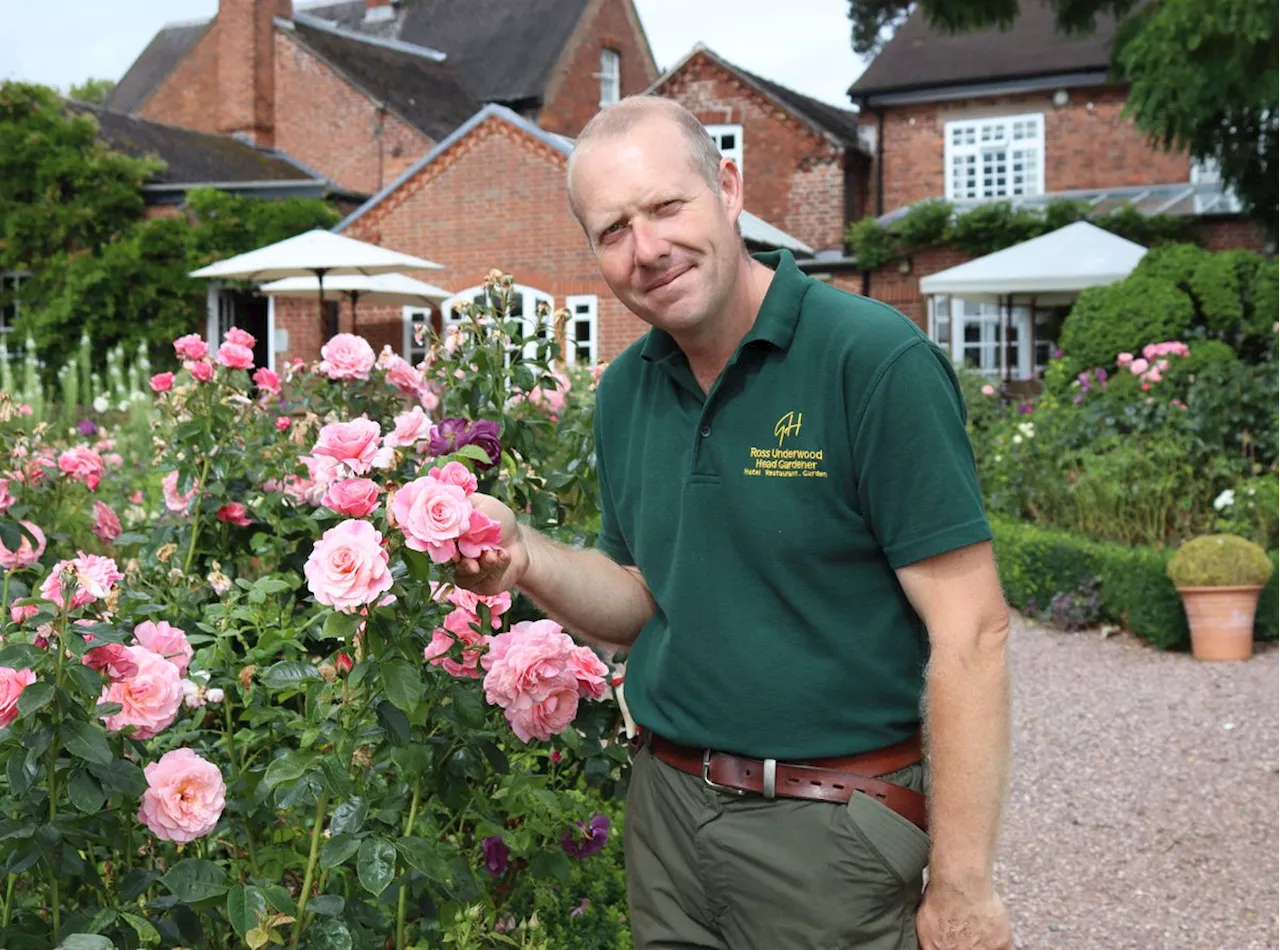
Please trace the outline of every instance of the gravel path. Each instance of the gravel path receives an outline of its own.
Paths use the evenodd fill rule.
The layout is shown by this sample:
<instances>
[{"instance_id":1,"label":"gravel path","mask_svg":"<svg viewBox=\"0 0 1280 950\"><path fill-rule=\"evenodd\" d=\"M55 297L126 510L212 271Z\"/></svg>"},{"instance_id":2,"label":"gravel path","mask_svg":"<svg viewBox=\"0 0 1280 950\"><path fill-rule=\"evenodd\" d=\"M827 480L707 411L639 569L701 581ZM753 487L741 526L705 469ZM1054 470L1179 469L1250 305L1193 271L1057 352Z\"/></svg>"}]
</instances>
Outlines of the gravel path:
<instances>
[{"instance_id":1,"label":"gravel path","mask_svg":"<svg viewBox=\"0 0 1280 950\"><path fill-rule=\"evenodd\" d=\"M1061 633L1018 620L1010 643L1014 681L1014 762L997 872L998 886L1014 923L1015 945L1022 950L1251 950L1277 947L1278 861L1277 820L1278 707L1280 655L1274 645L1258 646L1253 660L1242 663L1201 663L1184 654L1160 653L1127 634Z\"/></svg>"}]
</instances>

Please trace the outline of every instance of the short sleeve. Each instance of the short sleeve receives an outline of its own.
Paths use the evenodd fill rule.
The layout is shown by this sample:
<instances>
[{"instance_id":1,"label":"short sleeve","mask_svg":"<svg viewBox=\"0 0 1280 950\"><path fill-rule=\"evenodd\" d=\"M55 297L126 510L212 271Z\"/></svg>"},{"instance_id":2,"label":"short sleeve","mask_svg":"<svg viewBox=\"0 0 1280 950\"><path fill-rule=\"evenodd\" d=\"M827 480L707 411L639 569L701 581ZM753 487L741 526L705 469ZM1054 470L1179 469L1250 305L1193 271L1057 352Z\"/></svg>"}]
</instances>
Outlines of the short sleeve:
<instances>
[{"instance_id":1,"label":"short sleeve","mask_svg":"<svg viewBox=\"0 0 1280 950\"><path fill-rule=\"evenodd\" d=\"M853 457L859 506L893 569L991 538L992 534L983 506L972 447L965 426L965 406L955 373L944 353L928 340L918 339L904 345L886 361L866 400L859 419L854 419Z\"/></svg>"},{"instance_id":2,"label":"short sleeve","mask_svg":"<svg viewBox=\"0 0 1280 950\"><path fill-rule=\"evenodd\" d=\"M607 473L606 455L602 439L602 414L598 401L593 423L595 450L601 519L601 529L595 546L617 563L624 566L634 565L634 559L622 534L617 518L617 511L610 491Z\"/></svg>"}]
</instances>

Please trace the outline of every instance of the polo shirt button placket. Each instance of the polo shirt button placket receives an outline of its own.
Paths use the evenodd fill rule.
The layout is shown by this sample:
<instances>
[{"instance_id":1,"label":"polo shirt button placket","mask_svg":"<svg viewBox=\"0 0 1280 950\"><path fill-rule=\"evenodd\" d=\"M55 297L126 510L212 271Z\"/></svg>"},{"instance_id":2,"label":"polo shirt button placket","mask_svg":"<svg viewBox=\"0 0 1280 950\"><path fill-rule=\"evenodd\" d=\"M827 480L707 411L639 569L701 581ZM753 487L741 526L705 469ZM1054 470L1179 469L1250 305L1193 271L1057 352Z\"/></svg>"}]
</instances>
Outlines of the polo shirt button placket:
<instances>
[{"instance_id":1,"label":"polo shirt button placket","mask_svg":"<svg viewBox=\"0 0 1280 950\"><path fill-rule=\"evenodd\" d=\"M707 425L703 425L700 430L700 435L704 438L709 437L711 433L711 428Z\"/></svg>"}]
</instances>

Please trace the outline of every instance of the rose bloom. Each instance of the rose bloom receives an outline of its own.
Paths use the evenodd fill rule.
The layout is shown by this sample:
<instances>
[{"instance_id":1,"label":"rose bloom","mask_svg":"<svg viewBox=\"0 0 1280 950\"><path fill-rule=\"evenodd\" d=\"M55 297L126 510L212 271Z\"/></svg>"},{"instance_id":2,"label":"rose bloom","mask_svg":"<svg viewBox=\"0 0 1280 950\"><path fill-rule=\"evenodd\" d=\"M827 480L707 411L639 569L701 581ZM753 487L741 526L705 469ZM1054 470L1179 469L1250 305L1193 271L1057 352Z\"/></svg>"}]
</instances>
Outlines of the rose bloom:
<instances>
[{"instance_id":1,"label":"rose bloom","mask_svg":"<svg viewBox=\"0 0 1280 950\"><path fill-rule=\"evenodd\" d=\"M13 623L20 625L38 613L39 609L37 605L28 603L23 603L21 598L15 598L10 605L10 615Z\"/></svg>"},{"instance_id":2,"label":"rose bloom","mask_svg":"<svg viewBox=\"0 0 1280 950\"><path fill-rule=\"evenodd\" d=\"M433 582L431 586L432 598L437 601L444 600L476 617L478 622L479 605L484 604L488 608L493 628L498 630L501 625L501 616L510 609L512 602L511 594L508 590L495 595L482 595L451 585L440 584Z\"/></svg>"},{"instance_id":3,"label":"rose bloom","mask_svg":"<svg viewBox=\"0 0 1280 950\"><path fill-rule=\"evenodd\" d=\"M358 476L370 471L378 449L381 432L378 423L363 417L346 422L326 425L320 431L317 442L312 451L314 456L331 458L344 463Z\"/></svg>"},{"instance_id":4,"label":"rose bloom","mask_svg":"<svg viewBox=\"0 0 1280 950\"><path fill-rule=\"evenodd\" d=\"M465 494L469 496L477 490L478 484L476 476L468 470L466 466L461 463L455 461L447 463L441 467L434 467L428 472L428 476L442 483L455 485L463 489Z\"/></svg>"},{"instance_id":5,"label":"rose bloom","mask_svg":"<svg viewBox=\"0 0 1280 950\"><path fill-rule=\"evenodd\" d=\"M166 507L169 511L177 513L185 513L188 509L191 501L196 494L199 486L197 481L193 481L192 486L186 494L180 495L178 491L179 472L173 469L162 479L162 487Z\"/></svg>"},{"instance_id":6,"label":"rose bloom","mask_svg":"<svg viewBox=\"0 0 1280 950\"><path fill-rule=\"evenodd\" d=\"M107 468L114 469L118 469L122 467L124 463L123 456L118 453L112 452L104 454L103 459L104 464Z\"/></svg>"},{"instance_id":7,"label":"rose bloom","mask_svg":"<svg viewBox=\"0 0 1280 950\"><path fill-rule=\"evenodd\" d=\"M85 666L95 670L105 670L111 682L137 675L138 665L126 646L116 643L110 643L87 651L82 660Z\"/></svg>"},{"instance_id":8,"label":"rose bloom","mask_svg":"<svg viewBox=\"0 0 1280 950\"><path fill-rule=\"evenodd\" d=\"M1127 368L1134 360L1133 354L1126 352L1122 352L1117 355L1116 363L1118 368Z\"/></svg>"},{"instance_id":9,"label":"rose bloom","mask_svg":"<svg viewBox=\"0 0 1280 950\"><path fill-rule=\"evenodd\" d=\"M501 445L498 437L500 430L499 424L489 420L481 420L473 424L468 424L464 418L446 418L430 430L428 453L434 456L449 454L466 445L473 444L485 451L489 458L489 465L483 462L477 463L483 468L488 468L497 463L501 456Z\"/></svg>"},{"instance_id":10,"label":"rose bloom","mask_svg":"<svg viewBox=\"0 0 1280 950\"><path fill-rule=\"evenodd\" d=\"M372 480L365 478L353 478L335 482L330 485L322 501L323 505L341 514L357 518L362 518L370 514L377 506L381 488Z\"/></svg>"},{"instance_id":11,"label":"rose bloom","mask_svg":"<svg viewBox=\"0 0 1280 950\"><path fill-rule=\"evenodd\" d=\"M289 429L291 424L291 419L287 416L278 416L275 420L275 428L279 431L285 431Z\"/></svg>"},{"instance_id":12,"label":"rose bloom","mask_svg":"<svg viewBox=\"0 0 1280 950\"><path fill-rule=\"evenodd\" d=\"M497 548L501 541L501 524L497 521L489 518L482 513L473 509L470 516L469 525L457 541L457 548L462 557L477 558L485 551Z\"/></svg>"},{"instance_id":13,"label":"rose bloom","mask_svg":"<svg viewBox=\"0 0 1280 950\"><path fill-rule=\"evenodd\" d=\"M429 437L431 426L430 420L420 406L415 406L410 410L396 417L393 431L387 434L382 444L388 448L409 447L419 442L425 442Z\"/></svg>"},{"instance_id":14,"label":"rose bloom","mask_svg":"<svg viewBox=\"0 0 1280 950\"><path fill-rule=\"evenodd\" d=\"M124 708L118 713L103 718L108 732L119 732L130 726L134 726L133 737L139 739L152 738L172 724L181 706L183 697L180 675L175 665L143 646L131 646L127 649L137 667L137 672L133 675L107 685L100 698L99 703L118 703Z\"/></svg>"},{"instance_id":15,"label":"rose bloom","mask_svg":"<svg viewBox=\"0 0 1280 950\"><path fill-rule=\"evenodd\" d=\"M279 395L281 391L281 385L278 375L273 371L265 367L261 367L254 372L252 380L257 387L265 391L275 395Z\"/></svg>"},{"instance_id":16,"label":"rose bloom","mask_svg":"<svg viewBox=\"0 0 1280 950\"><path fill-rule=\"evenodd\" d=\"M367 379L376 361L376 356L370 344L362 337L352 334L342 333L331 338L321 349L322 361L319 365L319 370L333 380Z\"/></svg>"},{"instance_id":17,"label":"rose bloom","mask_svg":"<svg viewBox=\"0 0 1280 950\"><path fill-rule=\"evenodd\" d=\"M32 669L26 668L20 670L7 667L0 667L0 727L7 727L17 718L19 713L17 705L19 697L25 688L36 681L36 677Z\"/></svg>"},{"instance_id":18,"label":"rose bloom","mask_svg":"<svg viewBox=\"0 0 1280 950\"><path fill-rule=\"evenodd\" d=\"M122 532L122 527L118 517L111 507L101 501L95 501L93 507L95 521L92 530L95 535L105 542L114 541Z\"/></svg>"},{"instance_id":19,"label":"rose bloom","mask_svg":"<svg viewBox=\"0 0 1280 950\"><path fill-rule=\"evenodd\" d=\"M184 630L170 624L166 621L144 621L136 626L133 631L136 643L161 656L173 664L181 675L185 675L194 651L187 639Z\"/></svg>"},{"instance_id":20,"label":"rose bloom","mask_svg":"<svg viewBox=\"0 0 1280 950\"><path fill-rule=\"evenodd\" d=\"M1149 367L1149 363L1146 359L1140 358L1132 361L1129 365L1130 372L1134 375L1141 375L1147 371Z\"/></svg>"},{"instance_id":21,"label":"rose bloom","mask_svg":"<svg viewBox=\"0 0 1280 950\"><path fill-rule=\"evenodd\" d=\"M203 360L209 354L208 346L199 335L192 333L176 339L173 344L176 355L181 359L191 361Z\"/></svg>"},{"instance_id":22,"label":"rose bloom","mask_svg":"<svg viewBox=\"0 0 1280 950\"><path fill-rule=\"evenodd\" d=\"M75 589L71 596L70 609L75 609L107 597L114 586L123 576L112 558L86 554L78 550L76 558L59 561L52 569L40 588L40 595L60 608L65 607L61 585L61 576L65 569L73 571L75 578Z\"/></svg>"},{"instance_id":23,"label":"rose bloom","mask_svg":"<svg viewBox=\"0 0 1280 950\"><path fill-rule=\"evenodd\" d=\"M406 360L398 355L393 355L383 363L386 374L386 381L400 392L404 394L420 398L426 387L425 377Z\"/></svg>"},{"instance_id":24,"label":"rose bloom","mask_svg":"<svg viewBox=\"0 0 1280 950\"><path fill-rule=\"evenodd\" d=\"M23 535L18 548L17 552L10 551L5 545L0 539L0 567L8 571L21 570L32 566L37 563L45 551L46 547L46 539L41 529L31 521L23 520L21 523L35 539L36 546L33 550L30 538Z\"/></svg>"},{"instance_id":25,"label":"rose bloom","mask_svg":"<svg viewBox=\"0 0 1280 950\"><path fill-rule=\"evenodd\" d=\"M230 344L252 349L256 343L256 338L245 330L237 327L231 327L224 335L224 342Z\"/></svg>"},{"instance_id":26,"label":"rose bloom","mask_svg":"<svg viewBox=\"0 0 1280 950\"><path fill-rule=\"evenodd\" d=\"M446 484L429 477L422 477L408 483L395 493L391 506L396 525L403 531L409 548L426 552L435 563L443 563L451 560L457 549L456 540L469 529L473 510L463 489L455 485Z\"/></svg>"},{"instance_id":27,"label":"rose bloom","mask_svg":"<svg viewBox=\"0 0 1280 950\"><path fill-rule=\"evenodd\" d=\"M303 479L295 475L287 475L283 488L284 494L300 504L319 505L330 484L346 476L342 463L330 457L301 456L299 460L307 467L309 478Z\"/></svg>"},{"instance_id":28,"label":"rose bloom","mask_svg":"<svg viewBox=\"0 0 1280 950\"><path fill-rule=\"evenodd\" d=\"M61 453L58 457L57 464L60 471L72 479L83 482L91 491L96 489L105 471L103 460L99 454L86 446L77 446Z\"/></svg>"},{"instance_id":29,"label":"rose bloom","mask_svg":"<svg viewBox=\"0 0 1280 950\"><path fill-rule=\"evenodd\" d=\"M214 376L214 367L212 363L205 361L198 361L185 364L194 379L199 382L208 382L212 380Z\"/></svg>"},{"instance_id":30,"label":"rose bloom","mask_svg":"<svg viewBox=\"0 0 1280 950\"><path fill-rule=\"evenodd\" d=\"M175 379L175 374L171 372L166 372L153 375L150 379L150 385L153 391L157 393L163 393L171 390Z\"/></svg>"},{"instance_id":31,"label":"rose bloom","mask_svg":"<svg viewBox=\"0 0 1280 950\"><path fill-rule=\"evenodd\" d=\"M484 686L487 701L502 708L516 735L526 743L534 739L545 741L569 728L576 716L581 690L578 677L570 665L574 643L553 620L517 623L510 632L489 638L490 649L480 661L485 669Z\"/></svg>"},{"instance_id":32,"label":"rose bloom","mask_svg":"<svg viewBox=\"0 0 1280 950\"><path fill-rule=\"evenodd\" d=\"M318 602L344 612L350 612L375 601L392 586L393 581L388 567L389 555L382 546L383 536L368 521L348 520L326 531L314 547L304 567L309 589Z\"/></svg>"},{"instance_id":33,"label":"rose bloom","mask_svg":"<svg viewBox=\"0 0 1280 950\"><path fill-rule=\"evenodd\" d=\"M228 342L221 345L217 351L216 358L218 363L230 369L237 370L247 370L253 368L253 351L248 347Z\"/></svg>"},{"instance_id":34,"label":"rose bloom","mask_svg":"<svg viewBox=\"0 0 1280 950\"><path fill-rule=\"evenodd\" d=\"M216 826L225 807L225 784L218 767L186 747L166 752L159 761L146 766L144 770L148 786L141 799L138 819L160 839L180 843L187 843L210 833Z\"/></svg>"},{"instance_id":35,"label":"rose bloom","mask_svg":"<svg viewBox=\"0 0 1280 950\"><path fill-rule=\"evenodd\" d=\"M0 478L0 514L4 513L10 507L16 502L16 498L9 492L10 478Z\"/></svg>"},{"instance_id":36,"label":"rose bloom","mask_svg":"<svg viewBox=\"0 0 1280 950\"><path fill-rule=\"evenodd\" d=\"M241 502L232 502L220 507L216 513L217 520L243 527L252 524L252 520L247 515L247 510Z\"/></svg>"}]
</instances>

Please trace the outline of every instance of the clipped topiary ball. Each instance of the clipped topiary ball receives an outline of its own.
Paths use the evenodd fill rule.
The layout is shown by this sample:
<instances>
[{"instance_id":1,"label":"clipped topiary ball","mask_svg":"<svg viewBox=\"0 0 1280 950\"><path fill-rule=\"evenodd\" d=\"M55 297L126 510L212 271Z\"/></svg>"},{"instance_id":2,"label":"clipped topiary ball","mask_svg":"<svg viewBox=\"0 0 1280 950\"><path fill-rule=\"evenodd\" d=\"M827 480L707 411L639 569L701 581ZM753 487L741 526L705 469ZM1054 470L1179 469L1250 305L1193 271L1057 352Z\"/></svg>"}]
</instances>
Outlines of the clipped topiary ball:
<instances>
[{"instance_id":1,"label":"clipped topiary ball","mask_svg":"<svg viewBox=\"0 0 1280 950\"><path fill-rule=\"evenodd\" d=\"M1184 543L1167 563L1166 572L1176 587L1261 586L1266 584L1272 573L1271 562L1262 547L1244 538L1228 534L1219 534L1200 537Z\"/></svg>"}]
</instances>

